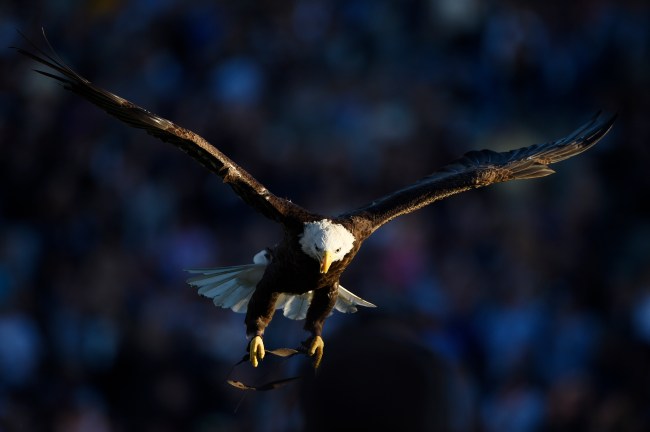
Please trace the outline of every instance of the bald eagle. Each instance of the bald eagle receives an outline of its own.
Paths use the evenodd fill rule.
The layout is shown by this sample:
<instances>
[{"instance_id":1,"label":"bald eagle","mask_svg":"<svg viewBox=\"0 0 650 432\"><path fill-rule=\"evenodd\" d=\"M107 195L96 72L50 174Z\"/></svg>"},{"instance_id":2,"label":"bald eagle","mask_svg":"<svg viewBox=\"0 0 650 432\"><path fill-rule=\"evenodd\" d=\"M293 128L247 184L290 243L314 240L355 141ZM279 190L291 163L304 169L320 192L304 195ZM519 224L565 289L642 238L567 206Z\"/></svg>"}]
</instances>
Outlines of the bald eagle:
<instances>
[{"instance_id":1,"label":"bald eagle","mask_svg":"<svg viewBox=\"0 0 650 432\"><path fill-rule=\"evenodd\" d=\"M616 116L605 118L599 114L568 135L557 140L505 152L487 150L473 151L410 185L379 198L357 209L335 216L317 214L272 193L252 176L199 135L94 85L64 64L49 45L50 55L31 43L33 51L15 48L22 54L47 67L50 71L36 70L41 74L60 82L64 88L76 93L132 127L143 129L151 135L176 146L223 179L245 202L266 217L281 225L284 234L278 244L256 254L252 264L223 268L190 270L195 276L187 281L198 289L199 294L213 299L215 305L246 313L245 321L250 361L255 368L265 355L263 335L277 309L282 309L287 317L305 321L304 329L311 334L303 343L304 349L314 360L314 366L318 368L324 349L322 334L323 324L334 309L343 312L355 312L357 306L375 307L341 286L339 280L365 240L379 227L397 217L414 211L449 196L469 190L515 179L529 179L551 175L554 171L548 166L588 150L612 128Z\"/></svg>"}]
</instances>

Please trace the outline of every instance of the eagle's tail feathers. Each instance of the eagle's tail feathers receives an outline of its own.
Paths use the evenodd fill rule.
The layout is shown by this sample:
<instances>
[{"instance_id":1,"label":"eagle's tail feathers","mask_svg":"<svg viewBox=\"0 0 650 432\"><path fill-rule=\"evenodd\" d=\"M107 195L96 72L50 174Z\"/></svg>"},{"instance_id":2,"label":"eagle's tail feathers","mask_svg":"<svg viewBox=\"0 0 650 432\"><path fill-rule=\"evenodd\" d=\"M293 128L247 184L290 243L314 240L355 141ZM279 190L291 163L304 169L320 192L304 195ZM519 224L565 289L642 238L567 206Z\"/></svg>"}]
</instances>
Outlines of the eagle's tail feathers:
<instances>
[{"instance_id":1,"label":"eagle's tail feathers","mask_svg":"<svg viewBox=\"0 0 650 432\"><path fill-rule=\"evenodd\" d=\"M238 285L236 280L232 279L216 285L205 286L199 290L199 294L212 299L216 302L222 300L228 296Z\"/></svg>"},{"instance_id":2,"label":"eagle's tail feathers","mask_svg":"<svg viewBox=\"0 0 650 432\"><path fill-rule=\"evenodd\" d=\"M245 285L237 284L231 292L220 301L220 306L227 309L233 309L235 305L240 305L239 310L243 305L243 300L247 303L250 299L254 291Z\"/></svg>"},{"instance_id":3,"label":"eagle's tail feathers","mask_svg":"<svg viewBox=\"0 0 650 432\"><path fill-rule=\"evenodd\" d=\"M190 273L199 275L188 279L187 283L197 288L200 295L213 299L215 305L225 308L229 308L236 312L246 312L248 303L259 281L262 278L266 265L258 264L245 265L210 269L198 269L186 270Z\"/></svg>"},{"instance_id":4,"label":"eagle's tail feathers","mask_svg":"<svg viewBox=\"0 0 650 432\"><path fill-rule=\"evenodd\" d=\"M245 265L217 268L191 269L186 272L196 275L187 280L188 284L198 289L198 294L212 299L215 305L224 308L231 309L236 312L242 313L246 312L249 301L264 273L267 264L251 264ZM284 293L280 294L276 302L276 309L282 309L285 317L295 320L301 320L305 318L313 297L313 290L303 294L297 295ZM372 307L377 307L339 285L338 296L334 309L342 313L353 313L357 311L357 306Z\"/></svg>"},{"instance_id":5,"label":"eagle's tail feathers","mask_svg":"<svg viewBox=\"0 0 650 432\"><path fill-rule=\"evenodd\" d=\"M353 313L357 311L356 306L373 307L377 306L365 300L351 292L339 285L338 296L337 301L335 305L335 309L343 313Z\"/></svg>"},{"instance_id":6,"label":"eagle's tail feathers","mask_svg":"<svg viewBox=\"0 0 650 432\"><path fill-rule=\"evenodd\" d=\"M299 320L305 319L309 307L313 297L313 290L300 295L293 295L281 294L281 296L287 297L287 298L282 307L284 316L290 319ZM276 309L279 309L278 305L280 302L276 303Z\"/></svg>"}]
</instances>

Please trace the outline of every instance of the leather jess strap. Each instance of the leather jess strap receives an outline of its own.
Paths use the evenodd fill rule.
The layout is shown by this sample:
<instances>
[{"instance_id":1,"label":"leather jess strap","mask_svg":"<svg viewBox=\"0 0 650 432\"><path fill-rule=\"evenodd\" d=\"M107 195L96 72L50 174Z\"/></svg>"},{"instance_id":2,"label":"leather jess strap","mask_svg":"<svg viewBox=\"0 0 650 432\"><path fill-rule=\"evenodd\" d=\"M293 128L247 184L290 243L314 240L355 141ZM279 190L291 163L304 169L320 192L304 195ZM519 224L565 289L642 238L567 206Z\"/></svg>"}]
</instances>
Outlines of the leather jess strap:
<instances>
[{"instance_id":1,"label":"leather jess strap","mask_svg":"<svg viewBox=\"0 0 650 432\"><path fill-rule=\"evenodd\" d=\"M228 384L240 390L247 391L266 391L273 390L288 384L303 377L300 376L294 376L296 377L283 378L255 386L246 384L240 381L229 379L225 380ZM282 358L286 358L287 359L299 354L303 354L307 355L306 350L302 347L298 349L282 348L270 350L266 350L266 353ZM230 376L236 367L250 360L250 356L248 352L241 360L234 365L229 375Z\"/></svg>"}]
</instances>

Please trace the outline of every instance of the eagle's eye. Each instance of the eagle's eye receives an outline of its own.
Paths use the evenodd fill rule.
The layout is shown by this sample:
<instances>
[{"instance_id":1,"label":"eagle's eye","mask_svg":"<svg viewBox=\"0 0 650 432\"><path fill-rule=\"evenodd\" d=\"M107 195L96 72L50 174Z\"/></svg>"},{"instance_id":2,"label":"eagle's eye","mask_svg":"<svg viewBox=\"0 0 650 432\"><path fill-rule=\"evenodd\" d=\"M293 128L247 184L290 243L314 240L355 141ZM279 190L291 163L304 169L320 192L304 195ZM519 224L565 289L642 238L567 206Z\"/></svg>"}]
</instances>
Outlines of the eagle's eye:
<instances>
[{"instance_id":1,"label":"eagle's eye","mask_svg":"<svg viewBox=\"0 0 650 432\"><path fill-rule=\"evenodd\" d=\"M335 252L338 253L341 251L341 250L340 246L339 248L337 248Z\"/></svg>"}]
</instances>

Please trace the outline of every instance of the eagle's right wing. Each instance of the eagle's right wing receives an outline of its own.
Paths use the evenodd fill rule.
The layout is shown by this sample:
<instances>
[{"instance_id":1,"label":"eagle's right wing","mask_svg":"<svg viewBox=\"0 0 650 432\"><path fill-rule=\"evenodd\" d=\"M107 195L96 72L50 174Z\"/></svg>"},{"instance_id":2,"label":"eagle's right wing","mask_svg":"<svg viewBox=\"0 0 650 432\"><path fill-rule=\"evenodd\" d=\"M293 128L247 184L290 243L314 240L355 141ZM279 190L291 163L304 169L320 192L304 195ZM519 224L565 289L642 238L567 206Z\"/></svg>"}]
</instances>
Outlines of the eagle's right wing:
<instances>
[{"instance_id":1,"label":"eagle's right wing","mask_svg":"<svg viewBox=\"0 0 650 432\"><path fill-rule=\"evenodd\" d=\"M417 210L436 201L467 190L516 179L526 179L546 176L555 172L547 166L581 153L596 144L611 129L616 116L602 118L599 113L588 122L567 136L552 142L537 144L505 152L497 152L490 150L472 151L441 169L411 185L380 198L358 209L340 216L342 218L362 219L369 224L371 232L394 218Z\"/></svg>"},{"instance_id":2,"label":"eagle's right wing","mask_svg":"<svg viewBox=\"0 0 650 432\"><path fill-rule=\"evenodd\" d=\"M36 52L32 52L16 47L18 52L46 66L51 72L39 70L35 71L63 83L64 88L76 93L132 127L143 129L151 135L175 146L188 154L211 171L219 175L244 201L267 217L281 223L309 212L286 199L278 197L270 192L247 172L199 135L155 114L150 112L131 102L98 87L72 70L60 60L45 37L52 54L50 56L26 38Z\"/></svg>"}]
</instances>

